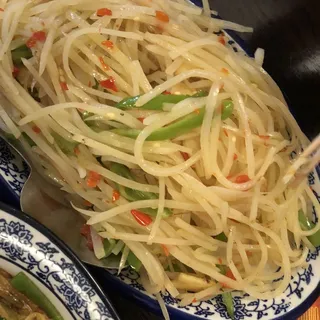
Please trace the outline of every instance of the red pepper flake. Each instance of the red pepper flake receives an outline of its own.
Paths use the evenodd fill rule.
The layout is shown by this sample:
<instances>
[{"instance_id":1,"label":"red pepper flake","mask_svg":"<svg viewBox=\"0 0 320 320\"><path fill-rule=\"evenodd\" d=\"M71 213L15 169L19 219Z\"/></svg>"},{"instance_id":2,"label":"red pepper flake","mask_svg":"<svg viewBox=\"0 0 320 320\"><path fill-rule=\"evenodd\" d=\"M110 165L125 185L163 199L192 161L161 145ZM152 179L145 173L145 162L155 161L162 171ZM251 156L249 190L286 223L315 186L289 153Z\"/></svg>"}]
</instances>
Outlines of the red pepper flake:
<instances>
[{"instance_id":1,"label":"red pepper flake","mask_svg":"<svg viewBox=\"0 0 320 320\"><path fill-rule=\"evenodd\" d=\"M137 118L142 124L145 118L143 117L138 117L140 118Z\"/></svg>"},{"instance_id":2,"label":"red pepper flake","mask_svg":"<svg viewBox=\"0 0 320 320\"><path fill-rule=\"evenodd\" d=\"M233 158L234 161L238 159L238 156L235 152Z\"/></svg>"},{"instance_id":3,"label":"red pepper flake","mask_svg":"<svg viewBox=\"0 0 320 320\"><path fill-rule=\"evenodd\" d=\"M67 83L65 82L60 82L60 86L63 91L67 91L68 89Z\"/></svg>"},{"instance_id":4,"label":"red pepper flake","mask_svg":"<svg viewBox=\"0 0 320 320\"><path fill-rule=\"evenodd\" d=\"M89 171L88 173L87 182L87 186L91 188L95 188L98 184L99 183L101 178L100 174L97 174L99 173L93 171Z\"/></svg>"},{"instance_id":5,"label":"red pepper flake","mask_svg":"<svg viewBox=\"0 0 320 320\"><path fill-rule=\"evenodd\" d=\"M17 67L15 66L13 67L12 76L15 78L19 75L20 69Z\"/></svg>"},{"instance_id":6,"label":"red pepper flake","mask_svg":"<svg viewBox=\"0 0 320 320\"><path fill-rule=\"evenodd\" d=\"M3 12L5 10L2 8L0 8L0 12Z\"/></svg>"},{"instance_id":7,"label":"red pepper flake","mask_svg":"<svg viewBox=\"0 0 320 320\"><path fill-rule=\"evenodd\" d=\"M37 126L35 124L32 128L33 131L37 134L41 133L41 129Z\"/></svg>"},{"instance_id":8,"label":"red pepper flake","mask_svg":"<svg viewBox=\"0 0 320 320\"><path fill-rule=\"evenodd\" d=\"M225 46L226 44L226 43L225 39L223 35L220 35L218 38L218 42Z\"/></svg>"},{"instance_id":9,"label":"red pepper flake","mask_svg":"<svg viewBox=\"0 0 320 320\"><path fill-rule=\"evenodd\" d=\"M108 48L112 49L114 45L112 41L109 40L105 40L107 41L104 41L101 43L102 45L107 47Z\"/></svg>"},{"instance_id":10,"label":"red pepper flake","mask_svg":"<svg viewBox=\"0 0 320 320\"><path fill-rule=\"evenodd\" d=\"M225 129L223 129L224 134L228 137L228 131Z\"/></svg>"},{"instance_id":11,"label":"red pepper flake","mask_svg":"<svg viewBox=\"0 0 320 320\"><path fill-rule=\"evenodd\" d=\"M120 197L120 193L116 190L113 190L112 198L112 202L116 202Z\"/></svg>"},{"instance_id":12,"label":"red pepper flake","mask_svg":"<svg viewBox=\"0 0 320 320\"><path fill-rule=\"evenodd\" d=\"M184 160L187 161L190 157L188 153L184 152L180 152Z\"/></svg>"},{"instance_id":13,"label":"red pepper flake","mask_svg":"<svg viewBox=\"0 0 320 320\"><path fill-rule=\"evenodd\" d=\"M110 77L109 79L101 81L100 84L102 87L112 90L116 92L118 92L118 89L116 85L115 86L115 81L113 77Z\"/></svg>"},{"instance_id":14,"label":"red pepper flake","mask_svg":"<svg viewBox=\"0 0 320 320\"><path fill-rule=\"evenodd\" d=\"M156 14L156 19L160 20L158 21L167 22L165 23L169 22L169 17L165 12L161 11L158 11L157 9Z\"/></svg>"},{"instance_id":15,"label":"red pepper flake","mask_svg":"<svg viewBox=\"0 0 320 320\"><path fill-rule=\"evenodd\" d=\"M99 9L98 9L96 13L97 15L97 16L101 17L106 16L112 16L112 11L110 9L106 8L101 8Z\"/></svg>"},{"instance_id":16,"label":"red pepper flake","mask_svg":"<svg viewBox=\"0 0 320 320\"><path fill-rule=\"evenodd\" d=\"M31 48L35 46L36 44L36 40L31 37L31 38L28 39L26 43L26 46L29 48Z\"/></svg>"},{"instance_id":17,"label":"red pepper flake","mask_svg":"<svg viewBox=\"0 0 320 320\"><path fill-rule=\"evenodd\" d=\"M147 226L151 224L152 222L152 218L151 220L150 216L149 216L142 212L137 210L131 210L131 213L135 219L139 224L143 226Z\"/></svg>"},{"instance_id":18,"label":"red pepper flake","mask_svg":"<svg viewBox=\"0 0 320 320\"><path fill-rule=\"evenodd\" d=\"M92 205L92 203L86 200L84 202L85 207L86 206L91 207Z\"/></svg>"},{"instance_id":19,"label":"red pepper flake","mask_svg":"<svg viewBox=\"0 0 320 320\"><path fill-rule=\"evenodd\" d=\"M165 245L161 244L161 246L163 250L166 257L168 257L170 254L168 247Z\"/></svg>"},{"instance_id":20,"label":"red pepper flake","mask_svg":"<svg viewBox=\"0 0 320 320\"><path fill-rule=\"evenodd\" d=\"M227 75L229 75L229 73L228 69L224 68L223 69L222 67L221 72Z\"/></svg>"},{"instance_id":21,"label":"red pepper flake","mask_svg":"<svg viewBox=\"0 0 320 320\"><path fill-rule=\"evenodd\" d=\"M109 70L110 68L109 67L104 61L102 57L99 57L99 60L104 70Z\"/></svg>"},{"instance_id":22,"label":"red pepper flake","mask_svg":"<svg viewBox=\"0 0 320 320\"><path fill-rule=\"evenodd\" d=\"M77 155L81 154L80 153L80 151L78 147L75 147L74 149L74 153Z\"/></svg>"},{"instance_id":23,"label":"red pepper flake","mask_svg":"<svg viewBox=\"0 0 320 320\"><path fill-rule=\"evenodd\" d=\"M167 91L165 91L161 94L167 95L171 95L171 92L170 92L166 90Z\"/></svg>"},{"instance_id":24,"label":"red pepper flake","mask_svg":"<svg viewBox=\"0 0 320 320\"><path fill-rule=\"evenodd\" d=\"M192 301L192 303L196 303L197 301L197 299L195 297Z\"/></svg>"},{"instance_id":25,"label":"red pepper flake","mask_svg":"<svg viewBox=\"0 0 320 320\"><path fill-rule=\"evenodd\" d=\"M42 42L45 42L46 38L46 33L43 31L36 31L38 32L34 32L32 36L35 40Z\"/></svg>"},{"instance_id":26,"label":"red pepper flake","mask_svg":"<svg viewBox=\"0 0 320 320\"><path fill-rule=\"evenodd\" d=\"M200 110L199 109L195 109L194 112L195 113L198 115L200 114Z\"/></svg>"},{"instance_id":27,"label":"red pepper flake","mask_svg":"<svg viewBox=\"0 0 320 320\"><path fill-rule=\"evenodd\" d=\"M38 41L41 42L45 42L46 38L46 33L43 31L35 31L31 37L30 37L26 43L26 46L30 48L34 47Z\"/></svg>"},{"instance_id":28,"label":"red pepper flake","mask_svg":"<svg viewBox=\"0 0 320 320\"><path fill-rule=\"evenodd\" d=\"M235 182L235 183L239 183L239 184L248 182L249 180L250 182L250 177L249 179L248 175L240 175L236 177Z\"/></svg>"},{"instance_id":29,"label":"red pepper flake","mask_svg":"<svg viewBox=\"0 0 320 320\"><path fill-rule=\"evenodd\" d=\"M227 277L233 280L236 280L231 270L229 268L226 273L226 277ZM222 282L222 287L225 288L230 288L227 284L223 283Z\"/></svg>"},{"instance_id":30,"label":"red pepper flake","mask_svg":"<svg viewBox=\"0 0 320 320\"><path fill-rule=\"evenodd\" d=\"M218 258L218 261L221 266L222 263L222 259L220 258Z\"/></svg>"}]
</instances>

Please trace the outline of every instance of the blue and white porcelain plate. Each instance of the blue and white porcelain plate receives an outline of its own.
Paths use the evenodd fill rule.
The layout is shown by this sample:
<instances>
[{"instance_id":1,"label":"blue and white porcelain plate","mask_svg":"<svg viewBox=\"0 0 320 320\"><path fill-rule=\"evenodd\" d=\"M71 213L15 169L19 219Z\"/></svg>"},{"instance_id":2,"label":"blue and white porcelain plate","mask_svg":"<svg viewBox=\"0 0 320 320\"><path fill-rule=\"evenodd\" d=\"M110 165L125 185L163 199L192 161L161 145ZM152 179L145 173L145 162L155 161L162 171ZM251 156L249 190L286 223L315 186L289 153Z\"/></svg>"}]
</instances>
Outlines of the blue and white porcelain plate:
<instances>
[{"instance_id":1,"label":"blue and white porcelain plate","mask_svg":"<svg viewBox=\"0 0 320 320\"><path fill-rule=\"evenodd\" d=\"M52 291L52 301L58 304L60 309L75 319L115 319L114 312L110 305L77 259L68 249L59 249L60 242L47 235L48 230L18 211L9 211L0 211L0 253L1 265L7 260L9 271L17 272L17 268L23 269L39 283L46 293ZM297 270L285 292L279 298L267 300L253 300L246 296L234 295L235 313L235 320L248 319L254 320L265 319L278 319L289 320L296 319L308 309L320 294L320 248L315 252L310 252L306 260L306 268ZM9 189L13 200L18 200L23 186L28 174L27 166L18 154L0 139L0 190ZM220 297L206 302L197 302L185 307L179 307L178 301L166 293L163 298L169 308L172 319L184 320L199 319L215 320L230 319L226 309ZM118 276L116 270L106 270L104 274L106 280L131 299L133 298L149 310L160 313L160 309L156 300L144 290L138 274L133 269L126 269ZM320 203L320 171L318 167L309 177L309 184Z\"/></svg>"},{"instance_id":2,"label":"blue and white porcelain plate","mask_svg":"<svg viewBox=\"0 0 320 320\"><path fill-rule=\"evenodd\" d=\"M309 252L306 262L306 268L296 270L295 274L292 278L290 284L284 293L279 297L275 299L263 300L253 300L248 296L234 295L235 315L235 320L249 319L254 320L264 319L267 320L292 320L296 319L306 311L319 296L320 292L320 247L314 252ZM0 139L0 188L7 187L9 196L12 203L18 204L21 191L29 172L27 166L16 152L12 150ZM201 319L214 320L230 319L226 309L220 297L204 302L197 302L185 307L180 307L177 300L166 293L163 298L167 305L172 319L181 320ZM160 315L161 313L158 303L153 296L147 294L140 282L139 274L131 269L125 269L119 276L116 270L106 270L102 276L130 299L134 298L139 304ZM318 167L309 177L309 184L320 203L320 170ZM238 44L243 45L242 40L230 31L226 36L229 37L228 45L232 47L235 52L244 51Z\"/></svg>"},{"instance_id":3,"label":"blue and white porcelain plate","mask_svg":"<svg viewBox=\"0 0 320 320\"><path fill-rule=\"evenodd\" d=\"M59 311L64 319L105 320L119 320L119 319L110 303L82 264L66 246L44 227L31 218L19 211L10 208L0 203L0 266L13 276L22 270L32 280L49 299ZM13 177L9 177L7 186L13 186L12 182L16 176L20 174L19 164L10 162L10 170L4 170L0 166L1 174L4 175L3 171L12 173ZM11 168L17 168L19 172L13 172ZM1 191L5 186L0 184ZM15 158L11 156L7 158L12 160ZM18 193L18 189L14 190Z\"/></svg>"}]
</instances>

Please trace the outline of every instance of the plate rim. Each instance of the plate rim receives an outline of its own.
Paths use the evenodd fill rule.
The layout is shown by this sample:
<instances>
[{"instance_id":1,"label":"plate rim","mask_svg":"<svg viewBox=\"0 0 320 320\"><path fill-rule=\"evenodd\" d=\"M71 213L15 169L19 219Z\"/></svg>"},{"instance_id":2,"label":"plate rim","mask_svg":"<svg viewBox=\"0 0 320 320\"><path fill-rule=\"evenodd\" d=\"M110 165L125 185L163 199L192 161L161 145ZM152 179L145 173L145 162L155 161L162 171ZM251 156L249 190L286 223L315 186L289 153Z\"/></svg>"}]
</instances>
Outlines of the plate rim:
<instances>
[{"instance_id":1,"label":"plate rim","mask_svg":"<svg viewBox=\"0 0 320 320\"><path fill-rule=\"evenodd\" d=\"M96 281L92 276L90 272L84 264L80 260L70 248L52 232L47 228L36 220L28 215L22 211L14 208L0 201L0 209L9 215L10 215L30 226L46 237L51 243L55 245L61 250L62 254L68 257L78 270L86 279L95 292L107 308L111 315L114 320L121 320L117 312L112 304L110 299L107 294L103 292L99 285Z\"/></svg>"}]
</instances>

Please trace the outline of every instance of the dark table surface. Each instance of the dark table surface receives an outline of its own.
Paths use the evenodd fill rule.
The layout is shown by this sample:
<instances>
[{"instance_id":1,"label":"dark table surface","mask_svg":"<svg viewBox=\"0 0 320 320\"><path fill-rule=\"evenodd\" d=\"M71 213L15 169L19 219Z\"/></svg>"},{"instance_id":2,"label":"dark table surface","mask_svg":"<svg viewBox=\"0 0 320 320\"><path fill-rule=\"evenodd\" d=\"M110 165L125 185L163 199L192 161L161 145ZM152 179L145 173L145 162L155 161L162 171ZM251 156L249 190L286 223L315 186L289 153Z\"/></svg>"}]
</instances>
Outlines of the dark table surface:
<instances>
[{"instance_id":1,"label":"dark table surface","mask_svg":"<svg viewBox=\"0 0 320 320\"><path fill-rule=\"evenodd\" d=\"M311 138L320 133L320 7L320 0L211 0L211 7L219 12L220 16L228 20L254 27L254 34L242 34L241 37L246 40L249 49L254 52L257 47L266 49L265 68L277 82L285 94L291 110L305 133ZM92 269L94 276L108 294L120 316L124 320L145 320L143 319L154 320L160 319L137 306L130 298L121 296L115 289L110 287L99 270Z\"/></svg>"}]
</instances>

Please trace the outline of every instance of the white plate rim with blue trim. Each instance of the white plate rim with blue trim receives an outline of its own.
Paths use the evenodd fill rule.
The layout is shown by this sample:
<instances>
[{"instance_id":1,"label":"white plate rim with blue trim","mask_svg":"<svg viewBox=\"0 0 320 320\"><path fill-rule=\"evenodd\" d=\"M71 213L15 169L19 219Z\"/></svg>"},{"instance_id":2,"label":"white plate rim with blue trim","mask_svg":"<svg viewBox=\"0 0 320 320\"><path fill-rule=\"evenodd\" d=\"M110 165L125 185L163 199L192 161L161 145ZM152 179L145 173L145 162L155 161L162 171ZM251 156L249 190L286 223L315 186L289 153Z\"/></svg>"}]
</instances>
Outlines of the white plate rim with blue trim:
<instances>
[{"instance_id":1,"label":"white plate rim with blue trim","mask_svg":"<svg viewBox=\"0 0 320 320\"><path fill-rule=\"evenodd\" d=\"M70 319L99 320L119 320L119 318L107 297L93 279L86 268L69 248L49 230L29 216L0 202L0 266L13 276L22 270L45 294L60 312L65 320Z\"/></svg>"}]
</instances>

